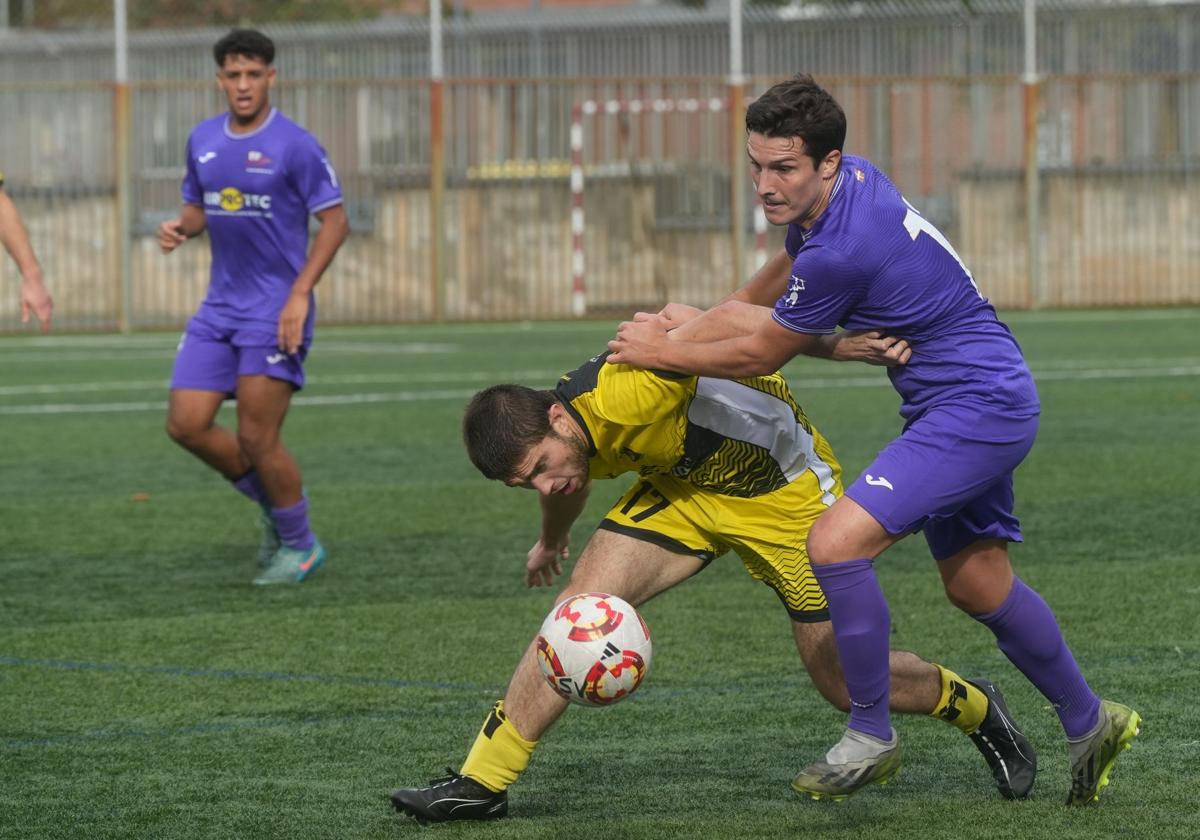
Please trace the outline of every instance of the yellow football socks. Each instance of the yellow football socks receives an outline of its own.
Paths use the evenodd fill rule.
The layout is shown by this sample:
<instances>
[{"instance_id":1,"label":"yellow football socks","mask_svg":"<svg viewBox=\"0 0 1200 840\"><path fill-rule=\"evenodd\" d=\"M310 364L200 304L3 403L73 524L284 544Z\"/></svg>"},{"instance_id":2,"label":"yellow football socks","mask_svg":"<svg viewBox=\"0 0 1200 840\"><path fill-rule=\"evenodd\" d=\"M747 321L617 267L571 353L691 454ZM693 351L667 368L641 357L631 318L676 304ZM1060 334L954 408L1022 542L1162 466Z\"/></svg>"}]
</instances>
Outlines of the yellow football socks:
<instances>
[{"instance_id":1,"label":"yellow football socks","mask_svg":"<svg viewBox=\"0 0 1200 840\"><path fill-rule=\"evenodd\" d=\"M461 774L471 778L494 792L502 791L512 784L527 767L533 750L538 742L523 739L504 713L502 699L495 704L485 721L461 770Z\"/></svg>"},{"instance_id":2,"label":"yellow football socks","mask_svg":"<svg viewBox=\"0 0 1200 840\"><path fill-rule=\"evenodd\" d=\"M952 724L966 734L970 734L979 728L986 715L989 702L986 695L978 688L969 683L954 672L935 663L941 678L941 695L931 715Z\"/></svg>"}]
</instances>

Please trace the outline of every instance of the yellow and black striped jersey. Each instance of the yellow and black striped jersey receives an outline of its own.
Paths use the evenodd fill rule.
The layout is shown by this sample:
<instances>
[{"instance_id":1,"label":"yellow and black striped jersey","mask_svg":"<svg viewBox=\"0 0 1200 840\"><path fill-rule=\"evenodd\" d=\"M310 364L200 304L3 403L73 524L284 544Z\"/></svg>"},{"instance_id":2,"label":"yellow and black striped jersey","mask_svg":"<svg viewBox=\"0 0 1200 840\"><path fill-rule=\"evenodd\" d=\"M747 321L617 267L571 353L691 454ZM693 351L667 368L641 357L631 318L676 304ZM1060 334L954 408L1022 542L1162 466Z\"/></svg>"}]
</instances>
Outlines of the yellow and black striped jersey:
<instances>
[{"instance_id":1,"label":"yellow and black striped jersey","mask_svg":"<svg viewBox=\"0 0 1200 840\"><path fill-rule=\"evenodd\" d=\"M655 372L605 363L605 352L559 380L556 395L583 428L589 443L589 474L592 479L611 478L627 472L672 474L697 487L727 496L752 497L778 490L811 469L829 505L833 502L837 468L829 449L792 396L782 374L730 380Z\"/></svg>"}]
</instances>

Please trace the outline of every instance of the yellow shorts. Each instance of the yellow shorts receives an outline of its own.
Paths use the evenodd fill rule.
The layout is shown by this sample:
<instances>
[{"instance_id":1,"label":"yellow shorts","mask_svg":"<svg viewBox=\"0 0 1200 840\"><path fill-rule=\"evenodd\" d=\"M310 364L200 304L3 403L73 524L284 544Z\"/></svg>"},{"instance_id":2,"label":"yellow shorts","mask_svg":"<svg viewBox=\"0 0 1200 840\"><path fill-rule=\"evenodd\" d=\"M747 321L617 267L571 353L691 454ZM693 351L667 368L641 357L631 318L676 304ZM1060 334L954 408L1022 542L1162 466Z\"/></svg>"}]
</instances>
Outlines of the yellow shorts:
<instances>
[{"instance_id":1,"label":"yellow shorts","mask_svg":"<svg viewBox=\"0 0 1200 840\"><path fill-rule=\"evenodd\" d=\"M829 620L827 602L812 572L805 545L810 526L827 507L816 477L809 471L781 489L752 498L731 497L698 488L669 474L653 474L640 477L606 515L598 527L650 542L678 553L695 554L709 561L731 550L738 554L750 575L771 587L781 599L793 621L812 622ZM841 472L833 461L835 484L833 496L842 496Z\"/></svg>"}]
</instances>

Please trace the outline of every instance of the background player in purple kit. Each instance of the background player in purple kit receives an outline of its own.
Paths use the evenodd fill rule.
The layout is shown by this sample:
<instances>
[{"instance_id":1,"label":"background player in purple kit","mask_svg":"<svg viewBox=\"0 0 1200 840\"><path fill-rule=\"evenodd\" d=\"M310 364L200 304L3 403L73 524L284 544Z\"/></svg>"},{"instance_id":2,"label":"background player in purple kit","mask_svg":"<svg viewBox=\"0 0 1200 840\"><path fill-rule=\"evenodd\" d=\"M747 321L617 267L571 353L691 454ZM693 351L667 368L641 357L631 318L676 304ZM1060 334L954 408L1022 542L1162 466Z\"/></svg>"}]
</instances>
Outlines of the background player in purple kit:
<instances>
[{"instance_id":1,"label":"background player in purple kit","mask_svg":"<svg viewBox=\"0 0 1200 840\"><path fill-rule=\"evenodd\" d=\"M865 159L841 155L847 125L840 105L806 75L773 86L747 109L747 146L754 182L769 221L789 225L785 251L766 264L745 287L705 314L675 306L621 324L608 361L707 376L746 377L776 370L796 354L842 359L837 329L880 329L911 342L911 356L897 356L888 374L902 398L903 431L816 522L807 539L810 558L828 601L852 708L847 732L822 760L801 771L792 783L797 791L819 798L845 795L894 775L900 767L900 747L888 715L888 607L874 573L873 559L910 532L923 530L950 601L993 631L1004 653L1054 705L1068 738L1072 777L1068 805L1094 801L1118 754L1137 734L1141 717L1129 707L1100 699L1086 683L1046 602L1012 573L1006 543L1022 539L1014 512L1013 471L1033 446L1041 410L1034 382L1016 342L944 236L905 201L886 176Z\"/></svg>"},{"instance_id":2,"label":"background player in purple kit","mask_svg":"<svg viewBox=\"0 0 1200 840\"><path fill-rule=\"evenodd\" d=\"M301 582L323 564L326 552L311 530L299 469L279 437L293 392L304 386L303 364L312 340L314 317L313 289L349 232L340 187L324 151L314 137L270 106L269 91L275 82L274 43L260 32L238 28L214 44L218 84L228 99L228 112L198 124L187 143L187 172L182 184L183 212L159 227L157 240L166 254L207 228L211 240L212 268L208 293L181 340L172 377L167 429L170 437L230 480L236 488L263 508L257 584ZM237 434L213 422L224 398L237 396ZM321 221L310 250L308 240L309 214Z\"/></svg>"}]
</instances>

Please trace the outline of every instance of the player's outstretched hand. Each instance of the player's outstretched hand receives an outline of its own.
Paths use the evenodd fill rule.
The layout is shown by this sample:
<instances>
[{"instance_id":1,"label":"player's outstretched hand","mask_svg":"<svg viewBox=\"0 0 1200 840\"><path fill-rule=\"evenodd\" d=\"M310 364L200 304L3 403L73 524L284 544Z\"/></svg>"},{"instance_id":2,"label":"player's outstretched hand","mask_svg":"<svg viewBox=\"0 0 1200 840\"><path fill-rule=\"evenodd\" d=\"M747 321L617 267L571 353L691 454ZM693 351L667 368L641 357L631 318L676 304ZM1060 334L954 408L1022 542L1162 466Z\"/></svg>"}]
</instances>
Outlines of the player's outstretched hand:
<instances>
[{"instance_id":1,"label":"player's outstretched hand","mask_svg":"<svg viewBox=\"0 0 1200 840\"><path fill-rule=\"evenodd\" d=\"M667 329L674 329L702 314L704 310L689 305L676 303L669 303L657 314L667 322Z\"/></svg>"},{"instance_id":2,"label":"player's outstretched hand","mask_svg":"<svg viewBox=\"0 0 1200 840\"><path fill-rule=\"evenodd\" d=\"M907 364L912 354L912 346L904 339L889 335L880 330L848 330L837 334L832 355L833 360L844 361L857 361L869 364L889 367Z\"/></svg>"},{"instance_id":3,"label":"player's outstretched hand","mask_svg":"<svg viewBox=\"0 0 1200 840\"><path fill-rule=\"evenodd\" d=\"M160 223L157 232L157 240L163 253L167 255L188 239L183 230L181 218L177 217Z\"/></svg>"},{"instance_id":4,"label":"player's outstretched hand","mask_svg":"<svg viewBox=\"0 0 1200 840\"><path fill-rule=\"evenodd\" d=\"M660 345L668 340L669 321L660 314L637 312L632 321L626 321L619 324L615 338L607 343L611 352L607 359L608 364L626 364L643 369L657 367L657 350Z\"/></svg>"},{"instance_id":5,"label":"player's outstretched hand","mask_svg":"<svg viewBox=\"0 0 1200 840\"><path fill-rule=\"evenodd\" d=\"M564 544L557 547L548 546L540 540L528 551L526 569L526 584L528 588L553 585L555 577L562 574L562 561L569 559L569 544Z\"/></svg>"},{"instance_id":6,"label":"player's outstretched hand","mask_svg":"<svg viewBox=\"0 0 1200 840\"><path fill-rule=\"evenodd\" d=\"M309 309L309 299L307 294L298 294L293 292L289 297L280 314L277 339L279 348L289 354L296 354L303 340L303 332Z\"/></svg>"},{"instance_id":7,"label":"player's outstretched hand","mask_svg":"<svg viewBox=\"0 0 1200 840\"><path fill-rule=\"evenodd\" d=\"M53 305L52 299L41 280L40 276L28 277L22 282L20 295L22 316L22 323L29 323L31 312L37 319L43 333L49 333L51 326L51 320Z\"/></svg>"}]
</instances>

